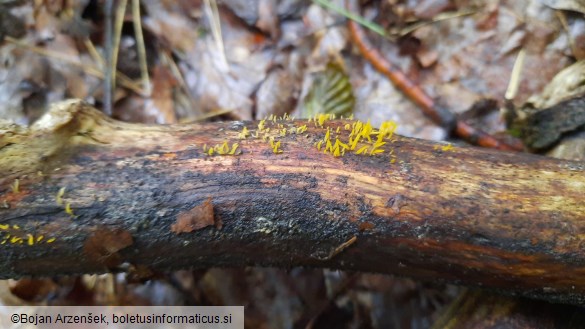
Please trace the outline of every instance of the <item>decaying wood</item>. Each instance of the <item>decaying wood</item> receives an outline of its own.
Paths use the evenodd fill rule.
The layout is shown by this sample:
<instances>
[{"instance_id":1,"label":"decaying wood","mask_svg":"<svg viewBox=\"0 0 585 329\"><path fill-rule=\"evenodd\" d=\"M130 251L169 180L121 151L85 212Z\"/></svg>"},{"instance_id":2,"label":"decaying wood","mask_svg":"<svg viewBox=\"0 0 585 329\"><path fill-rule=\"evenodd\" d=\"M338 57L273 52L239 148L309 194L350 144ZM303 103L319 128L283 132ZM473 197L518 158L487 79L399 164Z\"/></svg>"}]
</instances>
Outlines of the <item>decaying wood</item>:
<instances>
[{"instance_id":1,"label":"decaying wood","mask_svg":"<svg viewBox=\"0 0 585 329\"><path fill-rule=\"evenodd\" d=\"M332 136L347 140L345 121L326 121L323 128L306 120L276 120L263 123L276 138L273 143L254 136L258 122L231 122L176 126L152 126L115 122L76 100L59 104L30 129L8 126L0 127L0 278L101 272L136 267L162 270L195 267L260 265L285 267L310 266L387 273L480 286L550 300L577 304L585 302L585 164L536 156L441 144L395 136L385 146L385 153L370 155L349 153L339 157L317 150L314 144L325 137L328 126ZM234 155L208 155L204 150L217 144L220 151L225 140ZM251 133L241 133L245 126Z\"/></svg>"}]
</instances>

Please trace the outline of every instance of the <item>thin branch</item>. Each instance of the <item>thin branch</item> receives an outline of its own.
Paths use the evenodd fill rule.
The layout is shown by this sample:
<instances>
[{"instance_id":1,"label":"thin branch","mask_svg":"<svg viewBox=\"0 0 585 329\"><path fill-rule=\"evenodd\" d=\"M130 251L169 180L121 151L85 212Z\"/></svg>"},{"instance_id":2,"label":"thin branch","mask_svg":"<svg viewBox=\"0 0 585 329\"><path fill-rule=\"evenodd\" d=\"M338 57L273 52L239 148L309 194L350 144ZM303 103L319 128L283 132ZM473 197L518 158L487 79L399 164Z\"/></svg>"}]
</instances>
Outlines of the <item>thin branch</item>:
<instances>
[{"instance_id":1,"label":"thin branch","mask_svg":"<svg viewBox=\"0 0 585 329\"><path fill-rule=\"evenodd\" d=\"M106 0L104 5L105 17L105 38L104 42L105 46L105 69L103 109L106 115L111 116L113 112L113 101L114 81L113 66L115 70L113 62L113 52L112 48L113 40L112 22L113 6L113 0Z\"/></svg>"},{"instance_id":2,"label":"thin branch","mask_svg":"<svg viewBox=\"0 0 585 329\"><path fill-rule=\"evenodd\" d=\"M136 41L137 43L137 49L141 73L142 86L145 94L150 95L152 91L149 76L147 64L146 53L144 38L142 27L140 11L140 4L139 0L132 0L132 11L134 27Z\"/></svg>"}]
</instances>

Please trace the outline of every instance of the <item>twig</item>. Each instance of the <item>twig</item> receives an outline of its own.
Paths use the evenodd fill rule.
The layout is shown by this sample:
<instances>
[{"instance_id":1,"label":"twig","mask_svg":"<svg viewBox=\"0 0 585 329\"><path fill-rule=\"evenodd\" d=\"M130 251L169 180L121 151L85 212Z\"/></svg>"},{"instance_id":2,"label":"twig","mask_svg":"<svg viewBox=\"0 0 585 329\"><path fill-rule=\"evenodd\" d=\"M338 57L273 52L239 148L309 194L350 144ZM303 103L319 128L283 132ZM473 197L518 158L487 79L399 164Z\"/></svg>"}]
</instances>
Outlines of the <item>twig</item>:
<instances>
[{"instance_id":1,"label":"twig","mask_svg":"<svg viewBox=\"0 0 585 329\"><path fill-rule=\"evenodd\" d=\"M104 93L103 106L103 110L106 115L111 116L113 111L112 112L113 104L113 85L114 87L113 78L114 80L112 69L113 64L112 51L112 22L113 0L106 0L104 9L105 13L105 63L106 61L105 70Z\"/></svg>"},{"instance_id":2,"label":"twig","mask_svg":"<svg viewBox=\"0 0 585 329\"><path fill-rule=\"evenodd\" d=\"M372 22L361 16L351 12L342 7L338 6L334 4L329 1L323 0L312 0L316 3L323 7L333 11L343 16L360 24L374 32L382 36L386 36L386 32L385 32L383 27L373 22Z\"/></svg>"},{"instance_id":3,"label":"twig","mask_svg":"<svg viewBox=\"0 0 585 329\"><path fill-rule=\"evenodd\" d=\"M187 84L181 71L175 61L172 55L167 52L163 50L159 52L159 57L162 64L167 66L174 77L179 83L180 88L181 88L187 97L188 103L191 108L197 108L196 104L195 104L193 95Z\"/></svg>"},{"instance_id":4,"label":"twig","mask_svg":"<svg viewBox=\"0 0 585 329\"><path fill-rule=\"evenodd\" d=\"M513 100L516 96L518 91L520 82L521 74L523 68L525 56L525 49L520 49L516 59L511 73L509 82L508 87L505 93L505 100L509 101Z\"/></svg>"},{"instance_id":5,"label":"twig","mask_svg":"<svg viewBox=\"0 0 585 329\"><path fill-rule=\"evenodd\" d=\"M99 68L103 69L105 65L103 57L100 55L92 41L88 38L84 38L84 44L86 47L90 55L97 64Z\"/></svg>"},{"instance_id":6,"label":"twig","mask_svg":"<svg viewBox=\"0 0 585 329\"><path fill-rule=\"evenodd\" d=\"M55 52L39 47L30 45L6 35L5 41L16 45L25 49L43 56L45 56L62 61L69 64L80 68L85 73L106 81L107 70L102 70L95 67L87 66L80 62L72 59L69 57L60 53ZM119 71L117 74L117 79L120 85L133 91L143 96L143 90L131 79Z\"/></svg>"},{"instance_id":7,"label":"twig","mask_svg":"<svg viewBox=\"0 0 585 329\"><path fill-rule=\"evenodd\" d=\"M462 11L452 12L448 12L440 14L434 17L430 20L420 21L404 28L397 32L400 37L405 36L415 31L420 28L443 21L466 16L473 15L478 12L474 10L464 10Z\"/></svg>"},{"instance_id":8,"label":"twig","mask_svg":"<svg viewBox=\"0 0 585 329\"><path fill-rule=\"evenodd\" d=\"M111 63L110 68L112 72L112 77L113 89L115 89L115 84L117 69L117 63L118 59L119 49L124 18L127 5L127 0L121 0L116 9L115 22L113 36L112 62Z\"/></svg>"},{"instance_id":9,"label":"twig","mask_svg":"<svg viewBox=\"0 0 585 329\"><path fill-rule=\"evenodd\" d=\"M134 27L135 36L137 44L137 48L138 56L140 67L142 84L145 94L150 95L152 91L149 76L147 64L146 55L145 45L141 22L140 7L139 0L132 0L132 12Z\"/></svg>"},{"instance_id":10,"label":"twig","mask_svg":"<svg viewBox=\"0 0 585 329\"><path fill-rule=\"evenodd\" d=\"M205 12L210 22L211 27L211 31L218 50L220 62L223 66L223 69L227 71L229 67L225 53L224 45L221 30L221 23L219 17L219 11L215 0L205 0L204 3Z\"/></svg>"}]
</instances>

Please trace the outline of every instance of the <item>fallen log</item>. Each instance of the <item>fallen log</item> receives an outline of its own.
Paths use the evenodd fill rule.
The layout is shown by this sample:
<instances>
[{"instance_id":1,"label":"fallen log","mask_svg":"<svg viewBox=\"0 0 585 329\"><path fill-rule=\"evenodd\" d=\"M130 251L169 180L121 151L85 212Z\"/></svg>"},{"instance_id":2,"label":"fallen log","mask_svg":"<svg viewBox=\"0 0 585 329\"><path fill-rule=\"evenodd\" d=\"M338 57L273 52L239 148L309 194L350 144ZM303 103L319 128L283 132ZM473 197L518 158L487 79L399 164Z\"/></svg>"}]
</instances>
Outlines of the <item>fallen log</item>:
<instances>
[{"instance_id":1,"label":"fallen log","mask_svg":"<svg viewBox=\"0 0 585 329\"><path fill-rule=\"evenodd\" d=\"M393 135L393 124L385 123L377 130L366 123L320 116L311 121L286 118L249 122L228 122L166 126L131 124L115 121L77 100L58 104L29 129L4 124L0 130L0 278L61 275L138 269L137 273L193 267L242 266L250 265L288 267L307 266L387 273L491 288L530 297L575 304L585 304L585 164L539 156L436 143Z\"/></svg>"}]
</instances>

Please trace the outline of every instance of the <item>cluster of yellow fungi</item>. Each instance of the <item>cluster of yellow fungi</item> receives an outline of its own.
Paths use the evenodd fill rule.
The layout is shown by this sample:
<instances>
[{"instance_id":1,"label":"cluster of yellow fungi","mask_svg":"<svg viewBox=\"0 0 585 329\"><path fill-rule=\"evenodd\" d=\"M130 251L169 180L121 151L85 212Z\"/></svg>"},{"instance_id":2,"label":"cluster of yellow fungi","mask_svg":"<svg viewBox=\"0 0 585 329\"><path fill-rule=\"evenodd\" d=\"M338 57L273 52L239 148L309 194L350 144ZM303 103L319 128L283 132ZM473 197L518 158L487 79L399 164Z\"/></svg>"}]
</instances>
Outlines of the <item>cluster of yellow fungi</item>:
<instances>
[{"instance_id":1,"label":"cluster of yellow fungi","mask_svg":"<svg viewBox=\"0 0 585 329\"><path fill-rule=\"evenodd\" d=\"M339 137L340 127L335 130L335 142L332 141L332 129L328 127L325 135L323 139L315 142L315 146L319 152L322 148L325 154L331 154L337 157L345 155L346 151L352 151L356 154L370 155L370 156L383 153L385 150L383 147L391 138L398 125L391 121L383 122L378 130L373 128L369 120L366 124L360 121L356 121L352 124L346 124L343 130L351 131L346 142L342 141ZM322 127L327 118L319 117L314 122ZM389 153L392 154L391 150Z\"/></svg>"},{"instance_id":2,"label":"cluster of yellow fungi","mask_svg":"<svg viewBox=\"0 0 585 329\"><path fill-rule=\"evenodd\" d=\"M314 142L315 149L339 158L349 152L359 155L366 155L373 156L387 152L390 156L392 164L395 160L392 149L386 150L385 145L392 141L392 137L397 127L396 123L392 121L383 122L378 129L374 128L369 121L365 123L359 120L347 124L343 127L326 127L327 122L336 119L334 114L318 114L308 120L308 125L312 123L319 128L326 129L325 135L321 140ZM273 154L283 154L282 143L277 139L292 134L304 134L308 129L307 124L300 125L287 123L287 121L293 122L294 118L286 114L281 117L272 115L258 122L257 129L250 130L245 125L236 137L242 141L250 137L258 139L268 143ZM236 151L239 144L235 143L230 147L226 140L222 145L217 145L211 148L204 145L203 150L206 155L237 155ZM347 140L342 139L342 135L348 136ZM347 119L353 120L353 116ZM347 132L342 133L342 129Z\"/></svg>"},{"instance_id":3,"label":"cluster of yellow fungi","mask_svg":"<svg viewBox=\"0 0 585 329\"><path fill-rule=\"evenodd\" d=\"M65 193L65 187L62 187L58 192L56 196L56 203L61 206L65 204L65 212L72 217L75 217L75 215L72 210L70 202L65 202L64 204L63 197Z\"/></svg>"},{"instance_id":4,"label":"cluster of yellow fungi","mask_svg":"<svg viewBox=\"0 0 585 329\"><path fill-rule=\"evenodd\" d=\"M45 239L44 235L34 235L30 233L26 233L21 232L21 227L18 225L0 224L0 245L11 244L26 244L30 246L42 243L53 243L57 238L51 238ZM58 192L56 196L56 203L61 206L65 207L65 211L69 216L75 217L70 202L64 202L63 197L65 193L65 187L62 187ZM20 180L16 178L11 187L13 193L20 193ZM3 207L9 207L5 199L3 203ZM42 176L42 172L38 171L39 176Z\"/></svg>"},{"instance_id":5,"label":"cluster of yellow fungi","mask_svg":"<svg viewBox=\"0 0 585 329\"><path fill-rule=\"evenodd\" d=\"M214 146L209 148L205 144L203 148L204 153L211 156L215 154L222 155L236 155L239 153L236 153L239 145L238 143L235 143L230 146L228 142L226 141L222 144L217 144Z\"/></svg>"},{"instance_id":6,"label":"cluster of yellow fungi","mask_svg":"<svg viewBox=\"0 0 585 329\"><path fill-rule=\"evenodd\" d=\"M16 225L0 224L0 231L5 234L0 238L0 244L4 245L8 243L11 244L26 244L30 246L41 243L52 243L57 239L53 238L45 239L43 235L35 235L28 233L26 235L22 234L19 234L21 229L20 226Z\"/></svg>"}]
</instances>

